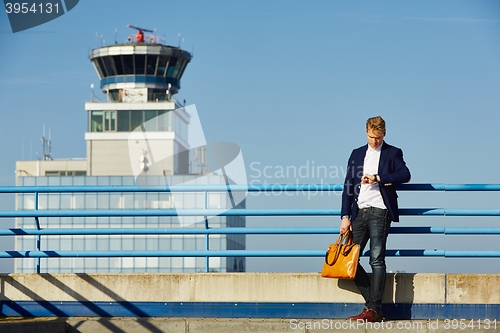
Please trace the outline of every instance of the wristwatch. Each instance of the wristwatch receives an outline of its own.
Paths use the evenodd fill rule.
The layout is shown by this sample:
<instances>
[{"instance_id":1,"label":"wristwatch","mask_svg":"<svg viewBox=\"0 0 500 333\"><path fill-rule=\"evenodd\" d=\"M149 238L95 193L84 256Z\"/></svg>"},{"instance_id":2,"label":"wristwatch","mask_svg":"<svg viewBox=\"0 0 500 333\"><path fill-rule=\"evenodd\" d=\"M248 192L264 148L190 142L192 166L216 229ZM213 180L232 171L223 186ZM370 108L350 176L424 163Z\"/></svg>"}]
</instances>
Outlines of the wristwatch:
<instances>
[{"instance_id":1,"label":"wristwatch","mask_svg":"<svg viewBox=\"0 0 500 333\"><path fill-rule=\"evenodd\" d=\"M379 178L378 174L374 174L373 177L374 175L374 182L378 182L377 183L379 182Z\"/></svg>"}]
</instances>

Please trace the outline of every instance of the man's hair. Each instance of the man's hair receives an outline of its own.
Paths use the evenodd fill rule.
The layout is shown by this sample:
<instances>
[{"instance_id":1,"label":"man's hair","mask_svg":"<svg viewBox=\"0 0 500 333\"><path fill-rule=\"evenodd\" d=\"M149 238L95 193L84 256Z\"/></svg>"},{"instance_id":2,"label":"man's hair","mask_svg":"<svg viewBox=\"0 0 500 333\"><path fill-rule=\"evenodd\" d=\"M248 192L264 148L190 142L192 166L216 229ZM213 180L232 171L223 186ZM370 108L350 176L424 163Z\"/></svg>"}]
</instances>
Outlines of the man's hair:
<instances>
[{"instance_id":1,"label":"man's hair","mask_svg":"<svg viewBox=\"0 0 500 333\"><path fill-rule=\"evenodd\" d=\"M374 130L378 130L384 133L385 136L386 132L386 127L384 119L380 116L376 116L376 117L369 118L366 123L366 130L368 131L369 129Z\"/></svg>"}]
</instances>

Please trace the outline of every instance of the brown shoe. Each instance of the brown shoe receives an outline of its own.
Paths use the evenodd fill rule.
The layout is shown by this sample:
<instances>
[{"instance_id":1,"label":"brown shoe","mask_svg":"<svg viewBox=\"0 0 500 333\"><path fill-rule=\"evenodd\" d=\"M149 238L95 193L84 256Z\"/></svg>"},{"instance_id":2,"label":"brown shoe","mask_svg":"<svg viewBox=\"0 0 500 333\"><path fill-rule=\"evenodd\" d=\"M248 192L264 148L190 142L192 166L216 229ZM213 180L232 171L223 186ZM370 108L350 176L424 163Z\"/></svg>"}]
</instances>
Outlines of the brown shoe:
<instances>
[{"instance_id":1,"label":"brown shoe","mask_svg":"<svg viewBox=\"0 0 500 333\"><path fill-rule=\"evenodd\" d=\"M372 310L374 309L365 308L361 313L355 316L352 316L347 319L355 321L360 320L362 320L368 322L380 322L384 319L383 314L381 310L377 312L378 311Z\"/></svg>"},{"instance_id":2,"label":"brown shoe","mask_svg":"<svg viewBox=\"0 0 500 333\"><path fill-rule=\"evenodd\" d=\"M359 319L364 318L365 314L369 309L366 306L361 313L357 315L349 317L347 318L350 320L351 320L355 321Z\"/></svg>"}]
</instances>

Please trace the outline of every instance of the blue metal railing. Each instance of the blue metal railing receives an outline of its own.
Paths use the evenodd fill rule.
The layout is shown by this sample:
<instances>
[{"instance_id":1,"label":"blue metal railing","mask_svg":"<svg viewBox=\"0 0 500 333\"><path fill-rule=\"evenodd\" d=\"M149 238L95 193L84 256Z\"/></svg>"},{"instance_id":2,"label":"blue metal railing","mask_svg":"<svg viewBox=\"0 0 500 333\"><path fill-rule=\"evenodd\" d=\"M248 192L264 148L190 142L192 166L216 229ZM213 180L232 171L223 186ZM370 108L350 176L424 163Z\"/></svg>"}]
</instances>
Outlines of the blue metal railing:
<instances>
[{"instance_id":1,"label":"blue metal railing","mask_svg":"<svg viewBox=\"0 0 500 333\"><path fill-rule=\"evenodd\" d=\"M40 258L75 257L206 257L206 271L209 271L209 257L324 257L324 251L312 250L209 250L209 236L217 234L335 234L340 231L336 228L209 228L208 216L327 216L340 215L340 209L207 209L207 193L224 191L277 192L300 191L304 192L321 191L342 191L343 184L266 184L264 185L203 185L160 187L116 186L10 186L0 187L0 193L34 193L34 210L0 211L0 218L14 217L35 218L36 229L0 229L0 236L36 236L36 251L10 251L0 252L0 258L37 258L36 272L40 272ZM100 193L121 192L199 192L204 196L203 209L120 209L98 210L38 210L39 193L86 193L88 192ZM136 250L82 251L41 251L41 236L66 235L180 235L205 235L205 250L191 251L184 250L172 251L140 251ZM204 228L46 228L41 228L39 217L116 217L119 216L204 216ZM471 235L500 234L500 228L455 228L433 227L391 227L391 233L404 234L466 234ZM401 191L500 191L500 184L403 184L397 188ZM500 209L457 209L435 208L400 209L400 215L459 216L500 216ZM461 251L439 250L387 250L387 256L478 257L500 257L500 251Z\"/></svg>"}]
</instances>

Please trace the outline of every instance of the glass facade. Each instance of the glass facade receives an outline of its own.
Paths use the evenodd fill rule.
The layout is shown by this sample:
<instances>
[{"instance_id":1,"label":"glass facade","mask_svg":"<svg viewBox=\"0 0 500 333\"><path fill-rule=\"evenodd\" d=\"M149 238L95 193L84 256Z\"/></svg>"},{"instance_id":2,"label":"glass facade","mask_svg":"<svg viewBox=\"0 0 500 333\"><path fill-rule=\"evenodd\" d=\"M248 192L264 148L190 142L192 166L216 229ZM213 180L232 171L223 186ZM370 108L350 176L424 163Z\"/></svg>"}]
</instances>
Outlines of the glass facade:
<instances>
[{"instance_id":1,"label":"glass facade","mask_svg":"<svg viewBox=\"0 0 500 333\"><path fill-rule=\"evenodd\" d=\"M203 194L198 192L174 193L119 193L40 193L38 209L65 210L104 209L202 209L204 204ZM205 235L134 235L76 236L41 236L41 251L51 251L166 250L205 250ZM200 272L205 271L205 258L189 257L125 257L121 258L50 258L41 260L41 272L55 273L60 272ZM52 217L39 219L42 228L179 228L181 224L178 217ZM19 177L19 186L81 186L134 185L134 176L74 176L56 177ZM245 249L245 235L209 235L209 249L214 250ZM209 258L210 270L220 272L245 271L245 259L240 257L228 258ZM223 176L171 176L166 179L168 184L181 184L189 181L192 184L224 184ZM209 219L210 228L227 227L245 227L245 217L234 216L224 217L218 216ZM231 208L231 202L227 193L209 192L207 196L207 208ZM22 252L36 250L36 236L31 236L16 237L16 250ZM36 269L36 259L15 259L15 272L20 273L33 273ZM18 194L17 210L32 210L34 206L34 195L30 194ZM34 218L17 218L17 228L36 228ZM188 228L204 228L204 224L199 222L184 226ZM238 208L244 207L244 200Z\"/></svg>"},{"instance_id":2,"label":"glass facade","mask_svg":"<svg viewBox=\"0 0 500 333\"><path fill-rule=\"evenodd\" d=\"M92 60L101 79L106 77L124 75L144 75L166 77L177 79L180 79L189 61L187 58L173 57L165 55L143 54L125 54L121 55L107 56L93 58Z\"/></svg>"},{"instance_id":3,"label":"glass facade","mask_svg":"<svg viewBox=\"0 0 500 333\"><path fill-rule=\"evenodd\" d=\"M112 131L125 132L131 132L137 127L147 122L147 131L172 131L172 124L173 122L176 130L183 131L179 134L183 135L187 133L187 124L179 119L176 115L175 118L169 110L123 110L113 111L91 110L89 113L89 132L108 132Z\"/></svg>"}]
</instances>

